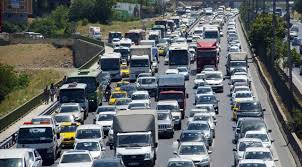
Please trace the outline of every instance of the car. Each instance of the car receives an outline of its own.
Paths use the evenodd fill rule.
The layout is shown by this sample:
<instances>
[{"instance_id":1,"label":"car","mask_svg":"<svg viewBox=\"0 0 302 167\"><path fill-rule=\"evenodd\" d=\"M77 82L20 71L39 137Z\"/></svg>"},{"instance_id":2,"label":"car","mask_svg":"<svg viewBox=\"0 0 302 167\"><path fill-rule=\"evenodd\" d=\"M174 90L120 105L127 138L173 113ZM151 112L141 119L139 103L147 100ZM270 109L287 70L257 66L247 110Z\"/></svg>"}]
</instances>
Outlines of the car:
<instances>
[{"instance_id":1,"label":"car","mask_svg":"<svg viewBox=\"0 0 302 167\"><path fill-rule=\"evenodd\" d=\"M197 130L202 132L207 140L209 144L209 146L211 146L213 142L214 134L208 122L209 121L190 121L187 126L186 130Z\"/></svg>"},{"instance_id":2,"label":"car","mask_svg":"<svg viewBox=\"0 0 302 167\"><path fill-rule=\"evenodd\" d=\"M91 139L86 139L88 140L83 140L76 142L74 146L74 150L86 150L90 152L91 156L95 159L102 159L104 156L104 151L106 151L106 149L104 145L101 144L99 140Z\"/></svg>"},{"instance_id":3,"label":"car","mask_svg":"<svg viewBox=\"0 0 302 167\"><path fill-rule=\"evenodd\" d=\"M138 78L136 84L137 90L144 90L148 91L151 96L155 96L157 92L158 84L157 86L157 81L156 77L150 76L152 77L142 77Z\"/></svg>"},{"instance_id":4,"label":"car","mask_svg":"<svg viewBox=\"0 0 302 167\"><path fill-rule=\"evenodd\" d=\"M194 162L192 160L180 158L171 158L168 160L168 164L167 167L196 167L194 164Z\"/></svg>"},{"instance_id":5,"label":"car","mask_svg":"<svg viewBox=\"0 0 302 167\"><path fill-rule=\"evenodd\" d=\"M241 160L238 165L237 167L253 167L251 166L258 167L267 167L267 166L263 160L253 159L243 159L245 160Z\"/></svg>"},{"instance_id":6,"label":"car","mask_svg":"<svg viewBox=\"0 0 302 167\"><path fill-rule=\"evenodd\" d=\"M236 148L233 149L234 153L234 166L236 166L240 160L241 161L243 158L244 153L246 149L246 148L253 147L264 147L262 141L260 139L254 138L242 138L240 139L239 139L236 145Z\"/></svg>"},{"instance_id":7,"label":"car","mask_svg":"<svg viewBox=\"0 0 302 167\"><path fill-rule=\"evenodd\" d=\"M132 102L138 102L147 103L150 108L151 104L150 97L148 91L137 91L135 92L134 92L131 98L132 100Z\"/></svg>"},{"instance_id":8,"label":"car","mask_svg":"<svg viewBox=\"0 0 302 167\"><path fill-rule=\"evenodd\" d=\"M173 74L171 75L175 74L179 74L179 73L178 69L167 69L165 73L166 74L170 75Z\"/></svg>"},{"instance_id":9,"label":"car","mask_svg":"<svg viewBox=\"0 0 302 167\"><path fill-rule=\"evenodd\" d=\"M140 101L133 101L131 102L130 102L128 106L128 110L132 110L143 109L149 109L151 108L149 103L148 102Z\"/></svg>"},{"instance_id":10,"label":"car","mask_svg":"<svg viewBox=\"0 0 302 167\"><path fill-rule=\"evenodd\" d=\"M241 91L251 91L249 86L234 86L230 94L231 94L231 97L234 97L236 92Z\"/></svg>"},{"instance_id":11,"label":"car","mask_svg":"<svg viewBox=\"0 0 302 167\"><path fill-rule=\"evenodd\" d=\"M198 74L197 74L195 79L194 80L194 87L193 88L195 89L200 86L204 86L207 85L206 81L204 79L204 74L202 73Z\"/></svg>"},{"instance_id":12,"label":"car","mask_svg":"<svg viewBox=\"0 0 302 167\"><path fill-rule=\"evenodd\" d=\"M171 112L170 110L159 110L161 111L157 111L157 115L158 119L157 124L158 122L158 132L159 136L165 136L163 137L173 138L174 134L174 123Z\"/></svg>"},{"instance_id":13,"label":"car","mask_svg":"<svg viewBox=\"0 0 302 167\"><path fill-rule=\"evenodd\" d=\"M55 129L57 133L60 131L59 125L56 121L53 115L39 115L41 116L36 116L33 118L32 118L31 122L34 124L40 124L41 122L46 123L46 122L52 125L53 125L53 129Z\"/></svg>"},{"instance_id":14,"label":"car","mask_svg":"<svg viewBox=\"0 0 302 167\"><path fill-rule=\"evenodd\" d=\"M123 91L113 91L111 94L109 101L109 103L107 104L111 105L115 105L117 99L120 98L127 98L128 97L127 92Z\"/></svg>"},{"instance_id":15,"label":"car","mask_svg":"<svg viewBox=\"0 0 302 167\"><path fill-rule=\"evenodd\" d=\"M137 89L135 85L131 84L127 85L124 85L120 87L120 91L124 91L127 92L128 97L131 98L132 94L136 91L137 91Z\"/></svg>"},{"instance_id":16,"label":"car","mask_svg":"<svg viewBox=\"0 0 302 167\"><path fill-rule=\"evenodd\" d=\"M271 140L269 135L268 135L267 131L263 130L250 130L252 131L247 131L245 134L244 138L256 138L261 140L263 144L264 148L265 147L271 148L272 142L274 142L274 140Z\"/></svg>"},{"instance_id":17,"label":"car","mask_svg":"<svg viewBox=\"0 0 302 167\"><path fill-rule=\"evenodd\" d=\"M78 126L82 124L79 123L63 123L60 127L60 137L61 135L63 139L62 142L62 147L72 147L74 145L76 132Z\"/></svg>"},{"instance_id":18,"label":"car","mask_svg":"<svg viewBox=\"0 0 302 167\"><path fill-rule=\"evenodd\" d=\"M233 86L234 86L236 82L243 82L247 83L246 86L247 84L250 88L250 81L247 75L231 75L230 81L229 85L231 85L230 87L232 92Z\"/></svg>"},{"instance_id":19,"label":"car","mask_svg":"<svg viewBox=\"0 0 302 167\"><path fill-rule=\"evenodd\" d=\"M223 85L222 83L224 79L223 75L221 71L207 71L205 72L204 73L204 79L207 84L213 88L211 89L215 92L223 92Z\"/></svg>"},{"instance_id":20,"label":"car","mask_svg":"<svg viewBox=\"0 0 302 167\"><path fill-rule=\"evenodd\" d=\"M129 77L130 73L129 67L125 64L122 64L120 67L120 72L122 77L124 78L125 77Z\"/></svg>"},{"instance_id":21,"label":"car","mask_svg":"<svg viewBox=\"0 0 302 167\"><path fill-rule=\"evenodd\" d=\"M266 111L266 110L262 108L261 103L258 101L254 100L252 101L247 101L239 102L235 103L234 107L233 108L233 119L235 122L238 118L243 117L263 117L263 112Z\"/></svg>"},{"instance_id":22,"label":"car","mask_svg":"<svg viewBox=\"0 0 302 167\"><path fill-rule=\"evenodd\" d=\"M38 151L32 148L12 148L8 149L0 149L0 163L1 167L14 167L12 166L21 167L42 167L42 163L43 161Z\"/></svg>"},{"instance_id":23,"label":"car","mask_svg":"<svg viewBox=\"0 0 302 167\"><path fill-rule=\"evenodd\" d=\"M84 108L83 110L79 103L64 103L62 104L61 104L57 112L58 113L66 113L73 114L75 118L75 120L83 124L84 123L84 119L89 115L83 115L85 114L84 112Z\"/></svg>"},{"instance_id":24,"label":"car","mask_svg":"<svg viewBox=\"0 0 302 167\"><path fill-rule=\"evenodd\" d=\"M86 125L82 125L78 126L76 133L75 142L78 142L84 140L91 139L95 139L99 140L103 144L103 138L105 138L103 131L103 129L101 125L91 124L84 124Z\"/></svg>"},{"instance_id":25,"label":"car","mask_svg":"<svg viewBox=\"0 0 302 167\"><path fill-rule=\"evenodd\" d=\"M213 105L211 104L199 104L194 107L197 109L203 109L207 111L207 113L211 114L214 120L216 120L216 113Z\"/></svg>"},{"instance_id":26,"label":"car","mask_svg":"<svg viewBox=\"0 0 302 167\"><path fill-rule=\"evenodd\" d=\"M199 86L196 91L196 93L195 91L196 96L201 95L214 95L214 92L211 86L207 85L203 86Z\"/></svg>"},{"instance_id":27,"label":"car","mask_svg":"<svg viewBox=\"0 0 302 167\"><path fill-rule=\"evenodd\" d=\"M78 122L76 121L74 116L73 114L65 113L59 113L61 114L56 114L54 117L55 120L60 127L63 123L74 123Z\"/></svg>"},{"instance_id":28,"label":"car","mask_svg":"<svg viewBox=\"0 0 302 167\"><path fill-rule=\"evenodd\" d=\"M96 114L102 113L105 112L116 112L117 111L116 106L112 105L106 105L108 106L104 105L102 106L98 106L97 111L96 109Z\"/></svg>"},{"instance_id":29,"label":"car","mask_svg":"<svg viewBox=\"0 0 302 167\"><path fill-rule=\"evenodd\" d=\"M125 166L121 158L114 158L112 159L100 159L94 160L93 165L92 163L92 167L125 167Z\"/></svg>"},{"instance_id":30,"label":"car","mask_svg":"<svg viewBox=\"0 0 302 167\"><path fill-rule=\"evenodd\" d=\"M298 37L294 37L292 42L292 46L300 46L302 43L302 38Z\"/></svg>"},{"instance_id":31,"label":"car","mask_svg":"<svg viewBox=\"0 0 302 167\"><path fill-rule=\"evenodd\" d=\"M102 112L98 114L97 114L95 119L94 120L94 124L102 126L103 132L105 136L108 136L108 133L111 128L112 128L113 122L113 117L115 116L116 112Z\"/></svg>"},{"instance_id":32,"label":"car","mask_svg":"<svg viewBox=\"0 0 302 167\"><path fill-rule=\"evenodd\" d=\"M133 100L130 98L121 98L117 99L115 104L118 111L119 110L127 110L128 108L128 104Z\"/></svg>"},{"instance_id":33,"label":"car","mask_svg":"<svg viewBox=\"0 0 302 167\"><path fill-rule=\"evenodd\" d=\"M180 130L181 128L181 118L182 120L181 115L182 115L180 110L178 102L175 100L160 100L162 101L158 101L156 106L156 110L159 111L163 110L167 110L171 111L172 117L174 122L174 126L175 130Z\"/></svg>"},{"instance_id":34,"label":"car","mask_svg":"<svg viewBox=\"0 0 302 167\"><path fill-rule=\"evenodd\" d=\"M267 129L267 127L263 119L264 118L258 118L248 117L241 120L239 124L237 121L236 133L234 134L237 135L237 139L243 138L244 137L246 132L248 131L257 130L261 130L266 131L270 133L272 131L269 129ZM240 120L239 118L238 122Z\"/></svg>"},{"instance_id":35,"label":"car","mask_svg":"<svg viewBox=\"0 0 302 167\"><path fill-rule=\"evenodd\" d=\"M237 45L230 45L232 46L228 47L228 54L236 52L240 52L241 50L239 46Z\"/></svg>"},{"instance_id":36,"label":"car","mask_svg":"<svg viewBox=\"0 0 302 167\"><path fill-rule=\"evenodd\" d=\"M249 101L253 101L255 98L255 96L253 96L251 91L237 91L232 98L232 103L233 105L237 102Z\"/></svg>"},{"instance_id":37,"label":"car","mask_svg":"<svg viewBox=\"0 0 302 167\"><path fill-rule=\"evenodd\" d=\"M215 138L215 134L216 120L214 120L213 116L209 113L197 113L195 114L194 115L192 120L193 122L196 121L207 121L209 125L213 135L213 138Z\"/></svg>"},{"instance_id":38,"label":"car","mask_svg":"<svg viewBox=\"0 0 302 167\"><path fill-rule=\"evenodd\" d=\"M193 63L195 61L196 57L196 52L194 48L189 48L190 58L190 62Z\"/></svg>"},{"instance_id":39,"label":"car","mask_svg":"<svg viewBox=\"0 0 302 167\"><path fill-rule=\"evenodd\" d=\"M180 72L178 74L184 75L185 79L185 80L189 80L189 71L187 67L177 67L177 70Z\"/></svg>"},{"instance_id":40,"label":"car","mask_svg":"<svg viewBox=\"0 0 302 167\"><path fill-rule=\"evenodd\" d=\"M197 97L199 98L197 99L196 100L196 105L203 104L212 104L214 107L216 115L217 114L219 113L219 109L218 104L219 100L215 97L217 96L211 95L201 95Z\"/></svg>"},{"instance_id":41,"label":"car","mask_svg":"<svg viewBox=\"0 0 302 167\"><path fill-rule=\"evenodd\" d=\"M173 153L178 156L180 158L192 160L194 162L195 166L206 167L206 166L210 166L210 162L211 162L209 155L210 154L213 152L209 151L208 151L204 143L202 142L185 142L181 143L178 149L179 150Z\"/></svg>"},{"instance_id":42,"label":"car","mask_svg":"<svg viewBox=\"0 0 302 167\"><path fill-rule=\"evenodd\" d=\"M277 159L275 159L274 160L273 155L270 149L265 147L248 147L250 148L246 148L246 150L244 154L243 159L256 159L263 160L265 163L267 167L276 167L275 161L277 161Z\"/></svg>"},{"instance_id":43,"label":"car","mask_svg":"<svg viewBox=\"0 0 302 167\"><path fill-rule=\"evenodd\" d=\"M85 150L71 150L63 152L63 153L61 157L59 162L58 167L67 167L84 166L82 167L86 166L88 167L92 165L93 161L93 157L91 155L89 151Z\"/></svg>"},{"instance_id":44,"label":"car","mask_svg":"<svg viewBox=\"0 0 302 167\"><path fill-rule=\"evenodd\" d=\"M130 82L125 80L121 80L123 81L120 81L116 83L116 87L118 87L118 88L124 85L126 85L130 84Z\"/></svg>"},{"instance_id":45,"label":"car","mask_svg":"<svg viewBox=\"0 0 302 167\"><path fill-rule=\"evenodd\" d=\"M187 142L201 142L205 143L207 149L209 149L209 145L208 141L205 137L204 133L200 132L202 131L196 130L188 130L184 129L181 133L179 139L177 139L177 143L174 142L173 145L177 144L177 148L180 144L180 143Z\"/></svg>"}]
</instances>

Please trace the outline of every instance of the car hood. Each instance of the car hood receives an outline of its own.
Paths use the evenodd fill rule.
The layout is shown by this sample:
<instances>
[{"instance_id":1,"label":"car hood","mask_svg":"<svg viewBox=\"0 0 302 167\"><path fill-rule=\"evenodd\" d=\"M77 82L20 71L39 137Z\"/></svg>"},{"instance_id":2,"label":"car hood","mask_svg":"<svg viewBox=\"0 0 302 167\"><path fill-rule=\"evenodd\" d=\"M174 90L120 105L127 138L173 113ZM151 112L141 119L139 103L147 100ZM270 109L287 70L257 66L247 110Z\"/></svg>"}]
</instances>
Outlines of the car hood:
<instances>
[{"instance_id":1,"label":"car hood","mask_svg":"<svg viewBox=\"0 0 302 167\"><path fill-rule=\"evenodd\" d=\"M93 158L97 158L100 157L101 153L101 151L90 151L90 153Z\"/></svg>"},{"instance_id":2,"label":"car hood","mask_svg":"<svg viewBox=\"0 0 302 167\"><path fill-rule=\"evenodd\" d=\"M165 120L159 120L157 121L158 125L171 125L171 121Z\"/></svg>"},{"instance_id":3,"label":"car hood","mask_svg":"<svg viewBox=\"0 0 302 167\"><path fill-rule=\"evenodd\" d=\"M264 161L267 166L268 167L276 167L276 165L274 161Z\"/></svg>"},{"instance_id":4,"label":"car hood","mask_svg":"<svg viewBox=\"0 0 302 167\"><path fill-rule=\"evenodd\" d=\"M206 80L206 82L210 85L212 85L221 84L223 80L221 79L217 80Z\"/></svg>"},{"instance_id":5,"label":"car hood","mask_svg":"<svg viewBox=\"0 0 302 167\"><path fill-rule=\"evenodd\" d=\"M59 164L58 167L88 167L92 165L92 162L88 162L82 163L84 162L80 163L67 163Z\"/></svg>"},{"instance_id":6,"label":"car hood","mask_svg":"<svg viewBox=\"0 0 302 167\"><path fill-rule=\"evenodd\" d=\"M206 158L208 158L208 155L202 155L198 154L200 155L179 155L180 158L187 159L194 161L200 161Z\"/></svg>"},{"instance_id":7,"label":"car hood","mask_svg":"<svg viewBox=\"0 0 302 167\"><path fill-rule=\"evenodd\" d=\"M114 121L96 121L97 126L98 125L105 126L112 126L113 122Z\"/></svg>"}]
</instances>

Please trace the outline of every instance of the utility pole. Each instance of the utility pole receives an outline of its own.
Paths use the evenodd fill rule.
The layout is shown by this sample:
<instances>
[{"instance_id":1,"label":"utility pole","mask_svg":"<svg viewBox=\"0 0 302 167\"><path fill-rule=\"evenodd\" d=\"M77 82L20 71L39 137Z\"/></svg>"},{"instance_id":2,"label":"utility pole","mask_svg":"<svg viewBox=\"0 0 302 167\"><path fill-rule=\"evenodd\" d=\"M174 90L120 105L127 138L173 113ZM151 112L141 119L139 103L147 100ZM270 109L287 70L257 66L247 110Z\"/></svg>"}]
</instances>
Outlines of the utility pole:
<instances>
[{"instance_id":1,"label":"utility pole","mask_svg":"<svg viewBox=\"0 0 302 167\"><path fill-rule=\"evenodd\" d=\"M274 65L274 60L276 56L276 46L275 42L276 28L275 30L276 26L276 0L273 0L273 11L272 26L273 35L272 40L272 50L271 59L272 59L271 61L272 65L273 65ZM274 67L272 66L272 68Z\"/></svg>"},{"instance_id":2,"label":"utility pole","mask_svg":"<svg viewBox=\"0 0 302 167\"><path fill-rule=\"evenodd\" d=\"M289 77L290 93L292 99L293 97L293 89L292 72L292 60L290 44L290 13L289 4L289 0L286 0L286 6L287 16L286 14L287 20L287 53L288 61L289 73Z\"/></svg>"}]
</instances>

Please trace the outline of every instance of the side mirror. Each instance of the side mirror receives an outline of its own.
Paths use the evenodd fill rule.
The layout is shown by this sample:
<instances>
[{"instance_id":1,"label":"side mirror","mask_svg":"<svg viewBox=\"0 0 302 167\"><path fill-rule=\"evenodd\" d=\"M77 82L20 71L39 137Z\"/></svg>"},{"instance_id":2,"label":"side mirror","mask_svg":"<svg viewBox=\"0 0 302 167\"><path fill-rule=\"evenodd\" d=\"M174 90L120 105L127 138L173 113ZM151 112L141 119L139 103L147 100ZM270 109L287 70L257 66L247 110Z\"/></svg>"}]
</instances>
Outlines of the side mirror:
<instances>
[{"instance_id":1,"label":"side mirror","mask_svg":"<svg viewBox=\"0 0 302 167\"><path fill-rule=\"evenodd\" d=\"M272 133L272 130L270 129L269 128L268 133Z\"/></svg>"},{"instance_id":2,"label":"side mirror","mask_svg":"<svg viewBox=\"0 0 302 167\"><path fill-rule=\"evenodd\" d=\"M233 151L237 151L237 149L235 148L233 148Z\"/></svg>"},{"instance_id":3,"label":"side mirror","mask_svg":"<svg viewBox=\"0 0 302 167\"><path fill-rule=\"evenodd\" d=\"M262 111L266 111L266 109L262 109Z\"/></svg>"},{"instance_id":4,"label":"side mirror","mask_svg":"<svg viewBox=\"0 0 302 167\"><path fill-rule=\"evenodd\" d=\"M154 143L154 147L157 148L158 147L158 143Z\"/></svg>"},{"instance_id":5,"label":"side mirror","mask_svg":"<svg viewBox=\"0 0 302 167\"><path fill-rule=\"evenodd\" d=\"M236 128L236 126L233 126L232 129L235 130Z\"/></svg>"},{"instance_id":6,"label":"side mirror","mask_svg":"<svg viewBox=\"0 0 302 167\"><path fill-rule=\"evenodd\" d=\"M180 139L177 139L177 142L180 143Z\"/></svg>"},{"instance_id":7,"label":"side mirror","mask_svg":"<svg viewBox=\"0 0 302 167\"><path fill-rule=\"evenodd\" d=\"M176 155L177 155L177 151L174 151L173 154Z\"/></svg>"},{"instance_id":8,"label":"side mirror","mask_svg":"<svg viewBox=\"0 0 302 167\"><path fill-rule=\"evenodd\" d=\"M278 159L274 159L275 162L280 160L278 160Z\"/></svg>"},{"instance_id":9,"label":"side mirror","mask_svg":"<svg viewBox=\"0 0 302 167\"><path fill-rule=\"evenodd\" d=\"M186 98L189 98L189 94L187 92L186 94Z\"/></svg>"},{"instance_id":10,"label":"side mirror","mask_svg":"<svg viewBox=\"0 0 302 167\"><path fill-rule=\"evenodd\" d=\"M272 143L276 141L272 139L271 142Z\"/></svg>"},{"instance_id":11,"label":"side mirror","mask_svg":"<svg viewBox=\"0 0 302 167\"><path fill-rule=\"evenodd\" d=\"M107 148L103 147L102 146L101 151L106 151L106 149Z\"/></svg>"},{"instance_id":12,"label":"side mirror","mask_svg":"<svg viewBox=\"0 0 302 167\"><path fill-rule=\"evenodd\" d=\"M212 151L210 150L209 149L208 154L212 154Z\"/></svg>"},{"instance_id":13,"label":"side mirror","mask_svg":"<svg viewBox=\"0 0 302 167\"><path fill-rule=\"evenodd\" d=\"M231 85L231 83L228 83L228 85Z\"/></svg>"},{"instance_id":14,"label":"side mirror","mask_svg":"<svg viewBox=\"0 0 302 167\"><path fill-rule=\"evenodd\" d=\"M93 119L93 124L96 124L96 119Z\"/></svg>"}]
</instances>

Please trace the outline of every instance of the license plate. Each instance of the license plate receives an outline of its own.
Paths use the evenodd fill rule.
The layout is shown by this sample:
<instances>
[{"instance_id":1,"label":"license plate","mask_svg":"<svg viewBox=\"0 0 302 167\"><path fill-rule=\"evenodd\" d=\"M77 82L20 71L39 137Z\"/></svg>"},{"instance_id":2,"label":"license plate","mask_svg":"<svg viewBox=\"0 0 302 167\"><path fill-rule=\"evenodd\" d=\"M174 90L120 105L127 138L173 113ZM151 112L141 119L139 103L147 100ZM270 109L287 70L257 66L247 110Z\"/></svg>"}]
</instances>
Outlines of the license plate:
<instances>
[{"instance_id":1,"label":"license plate","mask_svg":"<svg viewBox=\"0 0 302 167\"><path fill-rule=\"evenodd\" d=\"M128 163L128 165L139 165L139 163L137 162L130 162L132 163Z\"/></svg>"}]
</instances>

